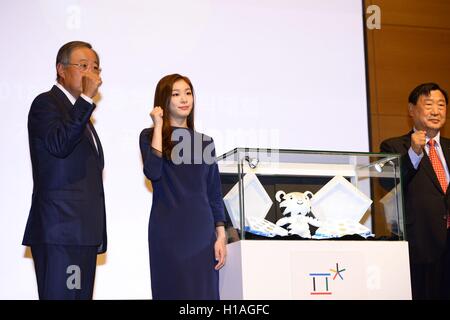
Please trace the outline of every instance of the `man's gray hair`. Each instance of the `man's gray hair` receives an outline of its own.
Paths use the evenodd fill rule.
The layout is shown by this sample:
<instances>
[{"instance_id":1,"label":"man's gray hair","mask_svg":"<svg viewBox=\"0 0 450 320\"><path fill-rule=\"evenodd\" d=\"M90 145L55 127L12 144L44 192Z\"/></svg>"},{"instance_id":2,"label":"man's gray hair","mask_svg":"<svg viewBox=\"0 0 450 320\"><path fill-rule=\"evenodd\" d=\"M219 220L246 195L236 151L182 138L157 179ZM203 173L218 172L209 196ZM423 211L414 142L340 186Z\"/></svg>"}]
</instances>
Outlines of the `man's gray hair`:
<instances>
[{"instance_id":1,"label":"man's gray hair","mask_svg":"<svg viewBox=\"0 0 450 320\"><path fill-rule=\"evenodd\" d=\"M81 41L72 41L63 45L59 50L57 54L56 61L56 66L60 63L64 65L70 63L70 58L73 51L74 50L78 48L87 48L93 50L97 58L97 61L100 65L99 57L96 51L92 49L92 45L89 43ZM60 78L57 72L57 82Z\"/></svg>"}]
</instances>

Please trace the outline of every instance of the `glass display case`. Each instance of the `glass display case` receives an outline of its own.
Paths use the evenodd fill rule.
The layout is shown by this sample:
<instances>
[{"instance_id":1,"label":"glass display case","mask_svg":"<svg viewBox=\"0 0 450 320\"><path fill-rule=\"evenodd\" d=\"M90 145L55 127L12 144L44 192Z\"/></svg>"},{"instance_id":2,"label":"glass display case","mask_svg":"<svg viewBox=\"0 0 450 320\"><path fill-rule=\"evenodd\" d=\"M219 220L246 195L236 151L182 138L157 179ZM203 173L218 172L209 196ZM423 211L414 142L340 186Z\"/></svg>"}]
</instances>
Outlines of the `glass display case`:
<instances>
[{"instance_id":1,"label":"glass display case","mask_svg":"<svg viewBox=\"0 0 450 320\"><path fill-rule=\"evenodd\" d=\"M400 162L400 155L393 154L264 149L237 148L218 157L218 162L228 222L227 231L230 243L239 240L250 239L305 240L339 239L360 240L406 240L404 225Z\"/></svg>"}]
</instances>

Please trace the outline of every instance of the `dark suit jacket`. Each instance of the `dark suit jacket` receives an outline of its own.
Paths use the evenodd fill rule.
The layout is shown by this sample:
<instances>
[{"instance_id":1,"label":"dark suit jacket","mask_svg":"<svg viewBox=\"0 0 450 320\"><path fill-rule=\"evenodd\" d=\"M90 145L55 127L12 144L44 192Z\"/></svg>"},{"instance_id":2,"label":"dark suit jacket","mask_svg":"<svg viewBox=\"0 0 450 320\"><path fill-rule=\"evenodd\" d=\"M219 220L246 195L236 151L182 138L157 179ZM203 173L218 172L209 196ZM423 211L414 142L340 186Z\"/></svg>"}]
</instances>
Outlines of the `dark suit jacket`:
<instances>
[{"instance_id":1,"label":"dark suit jacket","mask_svg":"<svg viewBox=\"0 0 450 320\"><path fill-rule=\"evenodd\" d=\"M78 98L74 107L64 93L54 85L50 91L39 95L32 103L28 119L29 143L34 182L32 199L32 203L23 240L23 245L44 244L98 246L98 253L106 252L106 223L104 194L102 178L102 172L104 164L102 147L94 128L90 122L90 117L95 107L82 98ZM95 138L98 149L96 149L87 126L89 126Z\"/></svg>"},{"instance_id":2,"label":"dark suit jacket","mask_svg":"<svg viewBox=\"0 0 450 320\"><path fill-rule=\"evenodd\" d=\"M447 231L446 222L448 210L450 206L449 187L446 194L443 192L429 158L425 152L423 157L419 164L417 170L415 170L408 154L408 151L411 145L411 132L406 135L399 137L388 139L382 142L380 148L382 152L391 153L399 153L402 155L401 160L401 166L403 185L403 190L405 205L405 215L406 235L409 243L411 263L433 263L442 255L446 247ZM440 141L446 162L449 169L450 151L450 140L441 136Z\"/></svg>"}]
</instances>

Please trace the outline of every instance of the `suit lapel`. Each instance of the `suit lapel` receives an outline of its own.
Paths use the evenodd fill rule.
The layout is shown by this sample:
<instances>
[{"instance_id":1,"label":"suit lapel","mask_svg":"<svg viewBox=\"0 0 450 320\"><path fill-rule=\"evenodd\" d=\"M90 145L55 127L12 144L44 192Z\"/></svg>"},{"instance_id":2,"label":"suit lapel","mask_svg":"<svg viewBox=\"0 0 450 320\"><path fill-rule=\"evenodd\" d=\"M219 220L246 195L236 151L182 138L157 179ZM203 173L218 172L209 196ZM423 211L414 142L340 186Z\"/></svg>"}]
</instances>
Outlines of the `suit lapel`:
<instances>
[{"instance_id":1,"label":"suit lapel","mask_svg":"<svg viewBox=\"0 0 450 320\"><path fill-rule=\"evenodd\" d=\"M86 127L84 133L85 136L88 140L89 141L93 151L98 155L99 154L97 150L96 144L94 141L94 139L92 131L92 126L90 122L90 120L86 125Z\"/></svg>"},{"instance_id":2,"label":"suit lapel","mask_svg":"<svg viewBox=\"0 0 450 320\"><path fill-rule=\"evenodd\" d=\"M94 144L93 147L95 150L95 151L99 158L100 163L100 167L103 168L104 166L104 159L102 146L100 140L94 127L90 120L88 123L88 125L89 127L95 140L97 147L97 149Z\"/></svg>"},{"instance_id":3,"label":"suit lapel","mask_svg":"<svg viewBox=\"0 0 450 320\"><path fill-rule=\"evenodd\" d=\"M449 162L450 158L450 140L446 139L441 136L440 141L446 164L447 168L447 170L450 170ZM449 188L447 188L447 192L449 192Z\"/></svg>"},{"instance_id":4,"label":"suit lapel","mask_svg":"<svg viewBox=\"0 0 450 320\"><path fill-rule=\"evenodd\" d=\"M449 168L450 152L450 140L449 140L445 138L441 137L440 140L441 145L445 160L448 168Z\"/></svg>"}]
</instances>

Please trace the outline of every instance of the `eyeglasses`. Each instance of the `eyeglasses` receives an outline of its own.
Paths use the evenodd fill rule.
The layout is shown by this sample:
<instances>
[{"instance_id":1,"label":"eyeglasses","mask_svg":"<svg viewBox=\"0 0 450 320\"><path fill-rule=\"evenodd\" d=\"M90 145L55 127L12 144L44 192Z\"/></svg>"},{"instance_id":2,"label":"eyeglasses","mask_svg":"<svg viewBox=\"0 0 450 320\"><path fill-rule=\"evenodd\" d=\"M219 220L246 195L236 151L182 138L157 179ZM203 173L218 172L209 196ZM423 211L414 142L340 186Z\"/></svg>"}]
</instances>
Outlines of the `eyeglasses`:
<instances>
[{"instance_id":1,"label":"eyeglasses","mask_svg":"<svg viewBox=\"0 0 450 320\"><path fill-rule=\"evenodd\" d=\"M89 64L85 62L81 62L79 63L75 63L77 64L71 63L66 63L63 65L69 65L78 67L81 70L79 71L85 72L88 70L89 66ZM93 68L93 72L95 73L99 73L103 70L101 68L96 65L94 65Z\"/></svg>"}]
</instances>

